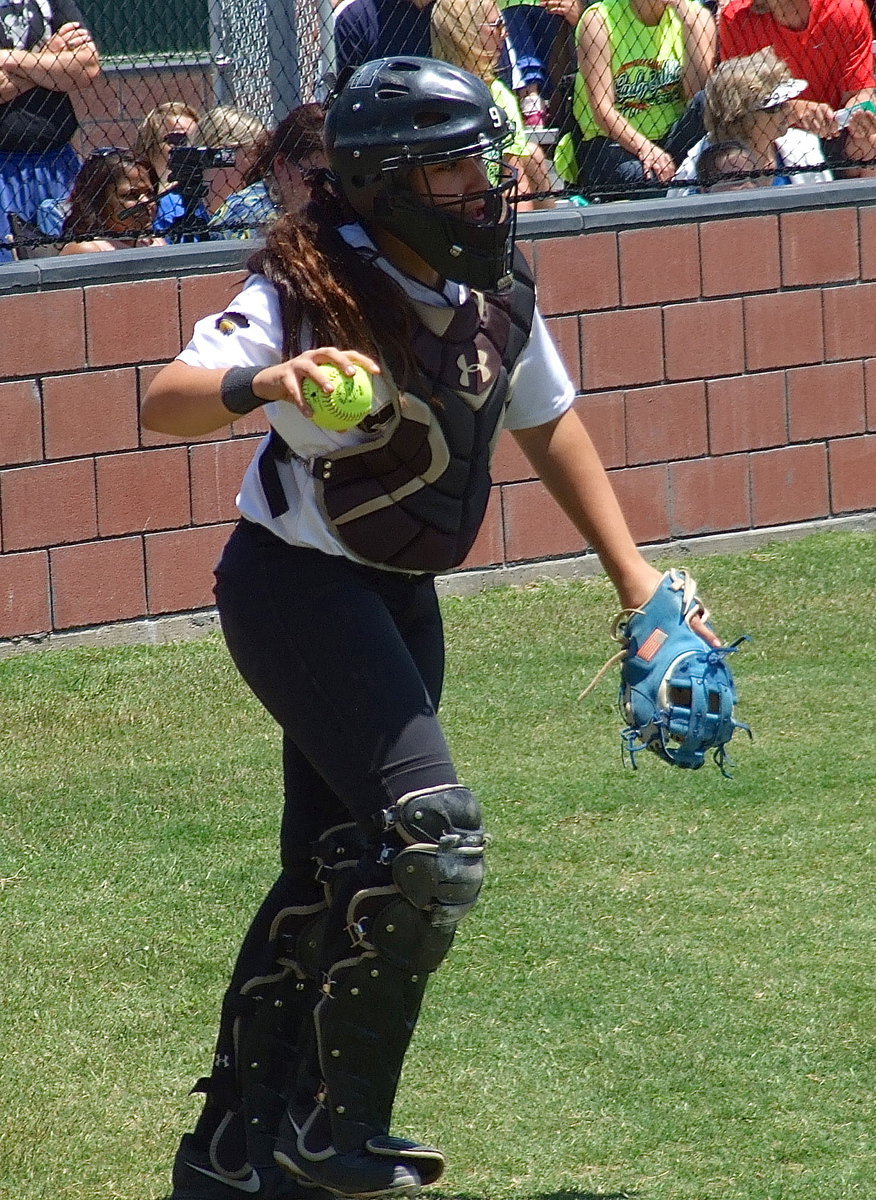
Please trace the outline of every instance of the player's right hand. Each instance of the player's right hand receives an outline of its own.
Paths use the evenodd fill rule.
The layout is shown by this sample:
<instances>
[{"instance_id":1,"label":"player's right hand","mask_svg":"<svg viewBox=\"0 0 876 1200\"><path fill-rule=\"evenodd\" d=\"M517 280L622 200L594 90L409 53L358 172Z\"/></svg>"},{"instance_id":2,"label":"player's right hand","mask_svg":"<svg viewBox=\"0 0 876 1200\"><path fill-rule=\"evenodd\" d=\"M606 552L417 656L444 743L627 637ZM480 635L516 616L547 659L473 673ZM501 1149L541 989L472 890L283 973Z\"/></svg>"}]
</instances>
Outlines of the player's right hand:
<instances>
[{"instance_id":1,"label":"player's right hand","mask_svg":"<svg viewBox=\"0 0 876 1200\"><path fill-rule=\"evenodd\" d=\"M305 352L274 366L264 368L253 378L252 391L266 403L284 401L292 403L309 419L313 413L303 394L302 385L305 378L310 378L320 387L327 388L331 386L331 378L319 368L323 365L333 365L346 374L352 375L357 365L372 374L380 374L380 365L373 359L355 350L341 350L335 347L320 347Z\"/></svg>"}]
</instances>

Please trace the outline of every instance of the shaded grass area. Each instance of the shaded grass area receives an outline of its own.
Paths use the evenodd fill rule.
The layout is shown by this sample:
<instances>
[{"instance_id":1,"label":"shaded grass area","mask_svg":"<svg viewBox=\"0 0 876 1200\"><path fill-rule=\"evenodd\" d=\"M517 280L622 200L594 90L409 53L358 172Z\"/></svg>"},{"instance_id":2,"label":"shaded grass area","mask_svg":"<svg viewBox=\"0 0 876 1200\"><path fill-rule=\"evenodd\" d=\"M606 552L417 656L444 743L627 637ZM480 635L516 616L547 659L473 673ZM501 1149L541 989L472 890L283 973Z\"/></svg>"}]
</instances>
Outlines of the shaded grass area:
<instances>
[{"instance_id":1,"label":"shaded grass area","mask_svg":"<svg viewBox=\"0 0 876 1200\"><path fill-rule=\"evenodd\" d=\"M614 676L580 705L576 695L614 648L605 635L615 602L607 582L548 583L444 600L450 669L442 716L463 778L481 797L493 836L488 887L431 986L398 1097L397 1126L444 1147L451 1167L433 1195L465 1200L634 1196L658 1200L842 1200L876 1193L873 1117L876 1010L872 975L876 746L871 717L876 639L874 537L833 533L743 555L690 561L725 638L749 631L755 640L732 660L755 744L734 740L735 776L676 771L648 756L636 772L621 767ZM219 639L177 645L35 654L0 662L0 902L3 912L0 1194L24 1200L156 1199L165 1194L169 1157L197 1106L185 1093L210 1060L218 1002L242 932L275 871L280 794L278 733L239 680Z\"/></svg>"}]
</instances>

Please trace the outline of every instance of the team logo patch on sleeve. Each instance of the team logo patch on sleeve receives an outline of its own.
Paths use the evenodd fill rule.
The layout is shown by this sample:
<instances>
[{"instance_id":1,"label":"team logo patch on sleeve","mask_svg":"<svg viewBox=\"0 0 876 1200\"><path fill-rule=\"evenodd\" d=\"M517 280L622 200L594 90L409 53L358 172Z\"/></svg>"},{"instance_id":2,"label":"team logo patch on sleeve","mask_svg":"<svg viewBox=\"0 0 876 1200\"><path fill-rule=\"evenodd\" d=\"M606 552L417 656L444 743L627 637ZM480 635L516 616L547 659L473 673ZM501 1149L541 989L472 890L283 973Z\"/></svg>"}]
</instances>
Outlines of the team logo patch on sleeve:
<instances>
[{"instance_id":1,"label":"team logo patch on sleeve","mask_svg":"<svg viewBox=\"0 0 876 1200\"><path fill-rule=\"evenodd\" d=\"M241 329L248 328L250 323L246 317L239 313L231 311L226 311L219 316L216 321L216 327L223 335L228 336L237 329Z\"/></svg>"},{"instance_id":2,"label":"team logo patch on sleeve","mask_svg":"<svg viewBox=\"0 0 876 1200\"><path fill-rule=\"evenodd\" d=\"M642 644L637 653L637 657L646 662L651 662L667 639L668 634L659 628L655 628Z\"/></svg>"}]
</instances>

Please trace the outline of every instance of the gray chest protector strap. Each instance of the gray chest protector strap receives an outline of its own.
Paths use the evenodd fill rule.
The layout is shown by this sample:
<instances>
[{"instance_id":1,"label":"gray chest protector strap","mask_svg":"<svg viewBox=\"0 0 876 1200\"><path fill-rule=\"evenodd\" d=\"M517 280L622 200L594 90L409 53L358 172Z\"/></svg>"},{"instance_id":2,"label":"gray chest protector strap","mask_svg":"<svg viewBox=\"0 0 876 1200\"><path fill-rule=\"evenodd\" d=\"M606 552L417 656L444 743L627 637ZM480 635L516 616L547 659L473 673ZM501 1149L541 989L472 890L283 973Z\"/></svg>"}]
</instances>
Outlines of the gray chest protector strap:
<instances>
[{"instance_id":1,"label":"gray chest protector strap","mask_svg":"<svg viewBox=\"0 0 876 1200\"><path fill-rule=\"evenodd\" d=\"M412 1195L441 1176L445 1162L439 1150L389 1135L392 1110L403 1061L418 1017L429 974L437 968L449 950L458 923L475 904L483 881L485 840L479 804L469 790L456 784L411 793L382 815L382 838L333 898L326 931L323 995L314 1012L316 1069L319 1075L316 1099L302 1093L292 1099L278 1139L275 1158L301 1179L348 1196Z\"/></svg>"}]
</instances>

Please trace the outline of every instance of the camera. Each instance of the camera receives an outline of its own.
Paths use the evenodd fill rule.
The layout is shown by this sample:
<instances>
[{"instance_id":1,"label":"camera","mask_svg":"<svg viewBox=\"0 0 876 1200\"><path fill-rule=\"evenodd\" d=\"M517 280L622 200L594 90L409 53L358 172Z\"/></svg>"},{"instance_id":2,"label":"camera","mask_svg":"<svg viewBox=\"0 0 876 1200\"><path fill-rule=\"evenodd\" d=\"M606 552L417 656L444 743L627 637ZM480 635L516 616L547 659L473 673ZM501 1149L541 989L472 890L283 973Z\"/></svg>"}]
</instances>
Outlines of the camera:
<instances>
[{"instance_id":1,"label":"camera","mask_svg":"<svg viewBox=\"0 0 876 1200\"><path fill-rule=\"evenodd\" d=\"M207 147L174 146L169 154L170 179L177 179L182 175L191 175L209 169L235 167L235 149L223 147L219 148Z\"/></svg>"}]
</instances>

